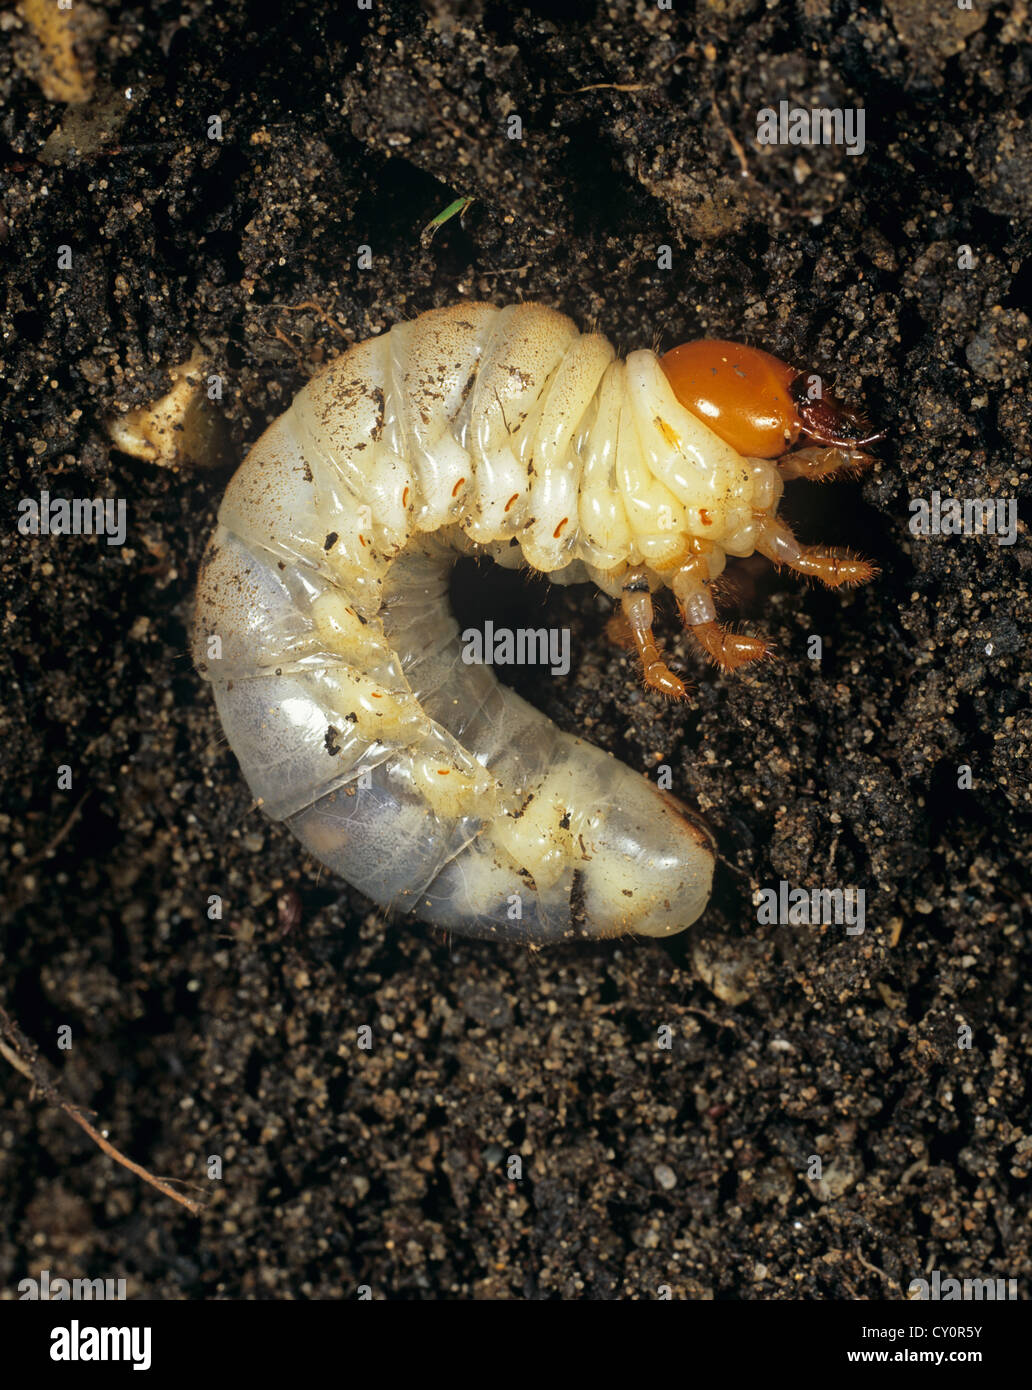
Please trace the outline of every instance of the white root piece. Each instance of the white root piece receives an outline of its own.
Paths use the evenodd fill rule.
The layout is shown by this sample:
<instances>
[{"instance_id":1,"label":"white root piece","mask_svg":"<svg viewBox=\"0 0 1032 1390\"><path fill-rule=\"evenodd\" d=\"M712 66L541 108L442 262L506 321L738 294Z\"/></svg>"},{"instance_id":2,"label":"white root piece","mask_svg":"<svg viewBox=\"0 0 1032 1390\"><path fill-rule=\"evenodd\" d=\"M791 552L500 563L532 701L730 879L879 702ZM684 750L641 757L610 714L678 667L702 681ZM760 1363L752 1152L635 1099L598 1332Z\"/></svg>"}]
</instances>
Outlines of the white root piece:
<instances>
[{"instance_id":1,"label":"white root piece","mask_svg":"<svg viewBox=\"0 0 1032 1390\"><path fill-rule=\"evenodd\" d=\"M168 467L184 464L205 468L215 467L226 460L226 433L223 418L208 400L205 387L206 358L198 346L187 362L170 370L175 384L167 394L151 404L111 418L107 424L108 433L117 449L136 458Z\"/></svg>"}]
</instances>

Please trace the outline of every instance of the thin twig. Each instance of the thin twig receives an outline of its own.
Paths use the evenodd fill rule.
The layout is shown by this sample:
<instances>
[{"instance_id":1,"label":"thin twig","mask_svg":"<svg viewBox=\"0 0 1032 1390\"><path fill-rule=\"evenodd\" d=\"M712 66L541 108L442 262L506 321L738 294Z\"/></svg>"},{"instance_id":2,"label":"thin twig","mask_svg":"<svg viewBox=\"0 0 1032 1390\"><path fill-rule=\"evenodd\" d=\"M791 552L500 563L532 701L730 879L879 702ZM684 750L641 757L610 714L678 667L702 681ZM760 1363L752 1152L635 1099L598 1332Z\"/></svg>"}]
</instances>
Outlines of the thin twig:
<instances>
[{"instance_id":1,"label":"thin twig","mask_svg":"<svg viewBox=\"0 0 1032 1390\"><path fill-rule=\"evenodd\" d=\"M492 277L498 275L514 274L521 273L531 268L531 263L526 264L515 268L506 268L491 270L480 270L475 273L483 278Z\"/></svg>"},{"instance_id":2,"label":"thin twig","mask_svg":"<svg viewBox=\"0 0 1032 1390\"><path fill-rule=\"evenodd\" d=\"M55 834L39 852L24 861L24 867L29 867L47 858L65 837L78 817L83 805L89 796L92 789L88 789L80 798L63 824Z\"/></svg>"},{"instance_id":3,"label":"thin twig","mask_svg":"<svg viewBox=\"0 0 1032 1390\"><path fill-rule=\"evenodd\" d=\"M721 126L739 161L742 177L747 179L751 178L751 173L749 168L745 149L725 121L715 97L710 100L714 115Z\"/></svg>"},{"instance_id":4,"label":"thin twig","mask_svg":"<svg viewBox=\"0 0 1032 1390\"><path fill-rule=\"evenodd\" d=\"M347 336L345 328L336 320L314 299L310 299L295 305L286 305L268 306L280 308L288 312L299 312L305 310L314 310L319 314L323 321L332 327L342 336Z\"/></svg>"},{"instance_id":5,"label":"thin twig","mask_svg":"<svg viewBox=\"0 0 1032 1390\"><path fill-rule=\"evenodd\" d=\"M865 1259L865 1258L858 1249L853 1252L855 1257L866 1270L881 1277L890 1288L894 1290L899 1294L903 1292L899 1283L885 1272Z\"/></svg>"},{"instance_id":6,"label":"thin twig","mask_svg":"<svg viewBox=\"0 0 1032 1390\"><path fill-rule=\"evenodd\" d=\"M119 1151L89 1122L78 1108L64 1098L46 1076L36 1049L24 1036L4 1009L0 1006L0 1029L8 1042L0 1041L0 1055L17 1071L29 1080L45 1099L59 1108L81 1127L99 1148L112 1159L161 1192L189 1210L195 1217L203 1211L203 1205L174 1190L167 1180L157 1177Z\"/></svg>"},{"instance_id":7,"label":"thin twig","mask_svg":"<svg viewBox=\"0 0 1032 1390\"><path fill-rule=\"evenodd\" d=\"M599 90L614 90L624 92L634 92L651 89L655 84L649 83L632 83L626 84L607 82L592 84L575 89L558 89L556 94L569 95Z\"/></svg>"}]
</instances>

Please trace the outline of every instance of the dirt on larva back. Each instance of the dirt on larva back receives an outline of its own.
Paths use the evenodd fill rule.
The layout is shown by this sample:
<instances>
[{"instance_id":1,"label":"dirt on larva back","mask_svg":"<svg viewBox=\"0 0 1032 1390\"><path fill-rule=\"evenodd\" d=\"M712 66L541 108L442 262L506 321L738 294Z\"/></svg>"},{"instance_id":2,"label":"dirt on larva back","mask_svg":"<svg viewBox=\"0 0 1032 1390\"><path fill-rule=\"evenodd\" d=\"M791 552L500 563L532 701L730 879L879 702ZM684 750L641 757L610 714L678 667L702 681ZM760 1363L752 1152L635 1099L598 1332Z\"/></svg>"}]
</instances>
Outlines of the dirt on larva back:
<instances>
[{"instance_id":1,"label":"dirt on larva back","mask_svg":"<svg viewBox=\"0 0 1032 1390\"><path fill-rule=\"evenodd\" d=\"M924 1269L1029 1282L1029 1123L1030 579L1027 537L914 537L907 528L911 497L1014 498L1029 521L1032 146L1028 34L1016 2L973 13L902 0L864 7L729 0L686 15L644 3L380 6L110 3L83 30L93 97L77 109L44 98L30 28L17 29L2 73L5 418L0 857L5 912L0 1004L55 1065L58 1085L149 1170L192 1182L207 1205L197 1220L111 1161L2 1059L0 1297L27 1274L123 1275L132 1297L352 1297L361 1283L391 1298L656 1298L897 1298ZM149 466L110 449L104 415L160 396L196 338L208 352L238 457L322 361L402 318L463 298L541 300L605 331L620 350L707 335L742 339L837 378L837 393L891 429L879 466L860 483L790 487L786 512L804 539L855 546L883 568L877 583L844 596L808 588L754 560L730 567L729 616L775 639L780 659L735 680L706 669L663 607L657 634L698 689L690 708L662 704L604 632L609 609L591 595L459 566L455 599L462 618L571 628L574 666L565 679L520 670L513 683L551 717L642 769L669 764L675 792L705 811L723 853L711 906L692 933L667 943L586 944L544 951L441 939L421 927L387 928L356 893L321 877L288 833L255 813L185 644L196 567L228 474ZM756 111L779 103L866 110L866 150L756 146ZM866 930L758 923L753 891L780 884L866 890ZM19 535L17 505L50 495L126 499L127 540ZM427 222L462 195L476 202L421 243Z\"/></svg>"}]
</instances>

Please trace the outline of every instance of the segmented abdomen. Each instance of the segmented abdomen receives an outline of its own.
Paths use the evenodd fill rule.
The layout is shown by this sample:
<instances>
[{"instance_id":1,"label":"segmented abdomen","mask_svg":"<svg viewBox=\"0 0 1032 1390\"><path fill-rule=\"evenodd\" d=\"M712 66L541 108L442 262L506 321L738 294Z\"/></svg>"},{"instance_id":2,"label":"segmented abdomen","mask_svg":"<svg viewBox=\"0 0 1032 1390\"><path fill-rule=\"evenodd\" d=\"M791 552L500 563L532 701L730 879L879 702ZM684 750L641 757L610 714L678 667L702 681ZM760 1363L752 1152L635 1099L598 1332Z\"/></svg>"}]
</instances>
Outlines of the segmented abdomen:
<instances>
[{"instance_id":1,"label":"segmented abdomen","mask_svg":"<svg viewBox=\"0 0 1032 1390\"><path fill-rule=\"evenodd\" d=\"M539 306L493 307L470 305L426 314L352 350L299 394L288 414L298 441L332 468L356 504L354 532L336 536L337 559L362 569L401 550L413 535L455 527L475 545L518 550L518 557L539 571L552 572L583 556L578 512L584 466L573 441L586 415L597 415L597 389L615 354L604 338L579 334L570 319ZM606 485L612 482L614 458L606 458Z\"/></svg>"}]
</instances>

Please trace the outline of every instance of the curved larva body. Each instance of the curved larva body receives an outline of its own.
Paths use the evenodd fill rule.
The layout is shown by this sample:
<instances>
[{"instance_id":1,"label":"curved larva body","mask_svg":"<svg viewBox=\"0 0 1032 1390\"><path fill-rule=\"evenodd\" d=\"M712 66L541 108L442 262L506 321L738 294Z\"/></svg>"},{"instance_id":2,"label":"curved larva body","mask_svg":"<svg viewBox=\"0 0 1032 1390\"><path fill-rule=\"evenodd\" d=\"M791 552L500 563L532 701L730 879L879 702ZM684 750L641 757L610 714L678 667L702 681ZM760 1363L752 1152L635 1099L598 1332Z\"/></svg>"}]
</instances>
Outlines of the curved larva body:
<instances>
[{"instance_id":1,"label":"curved larva body","mask_svg":"<svg viewBox=\"0 0 1032 1390\"><path fill-rule=\"evenodd\" d=\"M229 484L200 579L194 645L197 666L212 684L222 723L252 790L269 816L286 822L316 857L378 903L464 933L548 941L582 928L593 935L674 933L694 922L707 902L714 865L710 837L681 807L613 758L565 733L497 681L489 668L465 665L447 599L448 575L457 553L485 554L506 566L528 565L562 584L590 579L612 595L670 584L691 623L714 618L706 583L721 572L725 553L749 554L781 495L781 479L772 463L743 458L677 401L655 354L639 350L620 362L604 337L580 334L569 319L544 307L465 304L425 314L351 350L312 380L262 436Z\"/></svg>"}]
</instances>

